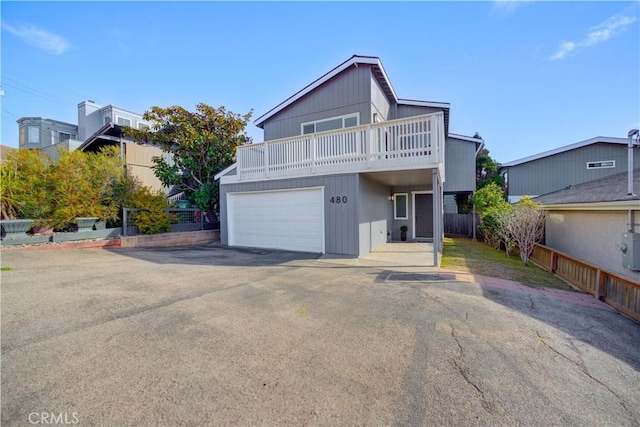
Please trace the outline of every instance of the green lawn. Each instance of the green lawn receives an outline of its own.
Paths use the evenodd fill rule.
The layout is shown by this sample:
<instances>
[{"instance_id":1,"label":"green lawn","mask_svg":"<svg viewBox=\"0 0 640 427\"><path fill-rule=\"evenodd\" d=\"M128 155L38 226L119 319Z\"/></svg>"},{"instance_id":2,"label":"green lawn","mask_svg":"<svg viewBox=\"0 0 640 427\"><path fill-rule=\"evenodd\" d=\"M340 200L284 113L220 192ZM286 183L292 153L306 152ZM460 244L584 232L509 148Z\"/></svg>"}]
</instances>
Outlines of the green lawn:
<instances>
[{"instance_id":1,"label":"green lawn","mask_svg":"<svg viewBox=\"0 0 640 427\"><path fill-rule=\"evenodd\" d=\"M574 290L569 285L549 272L543 270L532 263L526 267L517 253L507 257L504 251L499 251L490 247L479 241L461 237L454 238L445 238L441 264L441 268L459 272L464 272L512 280L527 284L569 290Z\"/></svg>"}]
</instances>

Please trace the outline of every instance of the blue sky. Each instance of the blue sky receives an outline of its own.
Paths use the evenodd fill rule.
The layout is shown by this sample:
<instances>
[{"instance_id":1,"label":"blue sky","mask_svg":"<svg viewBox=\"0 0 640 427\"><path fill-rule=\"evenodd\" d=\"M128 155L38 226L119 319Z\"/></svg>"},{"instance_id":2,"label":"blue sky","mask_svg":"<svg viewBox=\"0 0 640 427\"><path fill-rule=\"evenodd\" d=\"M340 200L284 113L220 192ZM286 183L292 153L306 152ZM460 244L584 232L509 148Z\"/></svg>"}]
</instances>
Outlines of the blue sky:
<instances>
[{"instance_id":1,"label":"blue sky","mask_svg":"<svg viewBox=\"0 0 640 427\"><path fill-rule=\"evenodd\" d=\"M40 116L77 123L77 103L89 99L103 105L112 104L141 113L152 106L180 105L192 110L198 102L225 107L239 114L254 110L254 119L354 54L379 56L399 97L451 103L451 132L469 135L481 133L493 157L502 163L600 135L625 137L629 129L640 126L640 2L381 2L235 2L1 2L1 31L2 145L18 146L17 118L25 116ZM247 132L257 141L262 141L262 131L250 124Z\"/></svg>"}]
</instances>

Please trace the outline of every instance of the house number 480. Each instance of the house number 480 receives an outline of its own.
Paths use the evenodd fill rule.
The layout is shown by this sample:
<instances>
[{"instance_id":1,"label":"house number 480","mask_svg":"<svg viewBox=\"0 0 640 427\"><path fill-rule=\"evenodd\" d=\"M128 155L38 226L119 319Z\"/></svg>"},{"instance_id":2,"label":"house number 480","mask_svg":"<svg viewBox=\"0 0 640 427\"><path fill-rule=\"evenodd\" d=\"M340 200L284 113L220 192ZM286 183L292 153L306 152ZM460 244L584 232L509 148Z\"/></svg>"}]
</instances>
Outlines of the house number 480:
<instances>
[{"instance_id":1,"label":"house number 480","mask_svg":"<svg viewBox=\"0 0 640 427\"><path fill-rule=\"evenodd\" d=\"M347 196L334 196L330 198L330 203L342 204L346 204L348 199L347 200Z\"/></svg>"}]
</instances>

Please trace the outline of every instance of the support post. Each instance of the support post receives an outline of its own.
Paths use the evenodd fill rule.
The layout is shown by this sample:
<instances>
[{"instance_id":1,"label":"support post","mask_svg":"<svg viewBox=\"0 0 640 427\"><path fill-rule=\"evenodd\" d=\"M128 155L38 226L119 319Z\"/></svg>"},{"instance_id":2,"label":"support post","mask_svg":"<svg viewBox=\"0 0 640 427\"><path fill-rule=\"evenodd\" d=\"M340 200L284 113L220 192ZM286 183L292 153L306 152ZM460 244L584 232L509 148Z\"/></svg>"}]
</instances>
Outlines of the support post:
<instances>
[{"instance_id":1,"label":"support post","mask_svg":"<svg viewBox=\"0 0 640 427\"><path fill-rule=\"evenodd\" d=\"M127 225L128 221L127 220L128 210L127 208L123 208L123 236L126 237L127 235Z\"/></svg>"},{"instance_id":2,"label":"support post","mask_svg":"<svg viewBox=\"0 0 640 427\"><path fill-rule=\"evenodd\" d=\"M604 301L606 296L606 274L602 270L598 269L596 273L596 282L595 297L599 300Z\"/></svg>"}]
</instances>

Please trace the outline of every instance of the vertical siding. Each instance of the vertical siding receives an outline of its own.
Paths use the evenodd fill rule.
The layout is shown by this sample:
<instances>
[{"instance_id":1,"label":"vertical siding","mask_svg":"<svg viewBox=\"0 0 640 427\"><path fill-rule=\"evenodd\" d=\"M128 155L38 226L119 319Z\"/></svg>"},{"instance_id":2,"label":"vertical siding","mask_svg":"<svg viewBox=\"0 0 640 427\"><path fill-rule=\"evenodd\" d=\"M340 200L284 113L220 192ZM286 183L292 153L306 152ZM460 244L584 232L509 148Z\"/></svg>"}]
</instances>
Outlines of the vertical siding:
<instances>
[{"instance_id":1,"label":"vertical siding","mask_svg":"<svg viewBox=\"0 0 640 427\"><path fill-rule=\"evenodd\" d=\"M407 193L408 197L408 219L404 220L395 220L393 214L393 203L390 203L391 207L390 222L389 231L391 232L392 240L397 241L401 240L401 236L400 227L405 224L408 228L407 236L413 236L413 214L414 210L412 192L419 191L432 191L433 189L431 171L425 178L425 185L417 186L400 186L391 188L393 193Z\"/></svg>"},{"instance_id":2,"label":"vertical siding","mask_svg":"<svg viewBox=\"0 0 640 427\"><path fill-rule=\"evenodd\" d=\"M359 254L363 255L378 247L386 242L387 234L387 225L390 218L392 218L392 205L388 198L390 191L389 187L379 183L371 181L361 176L359 179Z\"/></svg>"},{"instance_id":3,"label":"vertical siding","mask_svg":"<svg viewBox=\"0 0 640 427\"><path fill-rule=\"evenodd\" d=\"M360 123L369 123L371 115L371 103L370 99L371 85L371 70L369 65L361 65L357 67L352 67L339 74L294 103L267 120L264 124L264 137L265 141L290 137L301 134L301 124L306 122L355 113L360 113Z\"/></svg>"},{"instance_id":4,"label":"vertical siding","mask_svg":"<svg viewBox=\"0 0 640 427\"><path fill-rule=\"evenodd\" d=\"M470 192L474 191L476 186L475 161L475 156L476 144L472 142L464 141L451 138L446 138L445 151L445 175L444 192Z\"/></svg>"},{"instance_id":5,"label":"vertical siding","mask_svg":"<svg viewBox=\"0 0 640 427\"><path fill-rule=\"evenodd\" d=\"M227 211L226 194L233 192L244 192L289 189L311 187L324 187L325 233L325 253L359 256L358 209L358 175L354 174L343 175L323 176L259 182L225 184L221 185L220 192L221 244L228 245ZM337 197L346 197L347 203L331 203L330 199ZM276 198L277 193L273 193Z\"/></svg>"},{"instance_id":6,"label":"vertical siding","mask_svg":"<svg viewBox=\"0 0 640 427\"><path fill-rule=\"evenodd\" d=\"M127 143L126 146L125 154L127 169L131 174L139 179L141 183L155 190L162 190L163 186L160 180L155 176L154 171L150 168L153 164L152 159L155 156L163 156L163 151L157 147L143 146L133 143Z\"/></svg>"},{"instance_id":7,"label":"vertical siding","mask_svg":"<svg viewBox=\"0 0 640 427\"><path fill-rule=\"evenodd\" d=\"M627 171L627 149L625 145L617 144L597 143L508 168L509 196L540 195L566 188L568 186ZM592 169L586 169L586 162L615 160L616 168ZM640 167L640 156L636 155L634 159L634 168Z\"/></svg>"},{"instance_id":8,"label":"vertical siding","mask_svg":"<svg viewBox=\"0 0 640 427\"><path fill-rule=\"evenodd\" d=\"M361 121L361 124L372 123L373 121L373 114L376 113L379 115L379 120L382 121L390 120L390 107L390 103L386 95L385 95L376 78L372 75L370 79L371 81L371 117L368 118L368 121Z\"/></svg>"},{"instance_id":9,"label":"vertical siding","mask_svg":"<svg viewBox=\"0 0 640 427\"><path fill-rule=\"evenodd\" d=\"M405 118L410 117L439 112L443 110L440 108L420 106L401 105L397 105L397 119Z\"/></svg>"}]
</instances>

